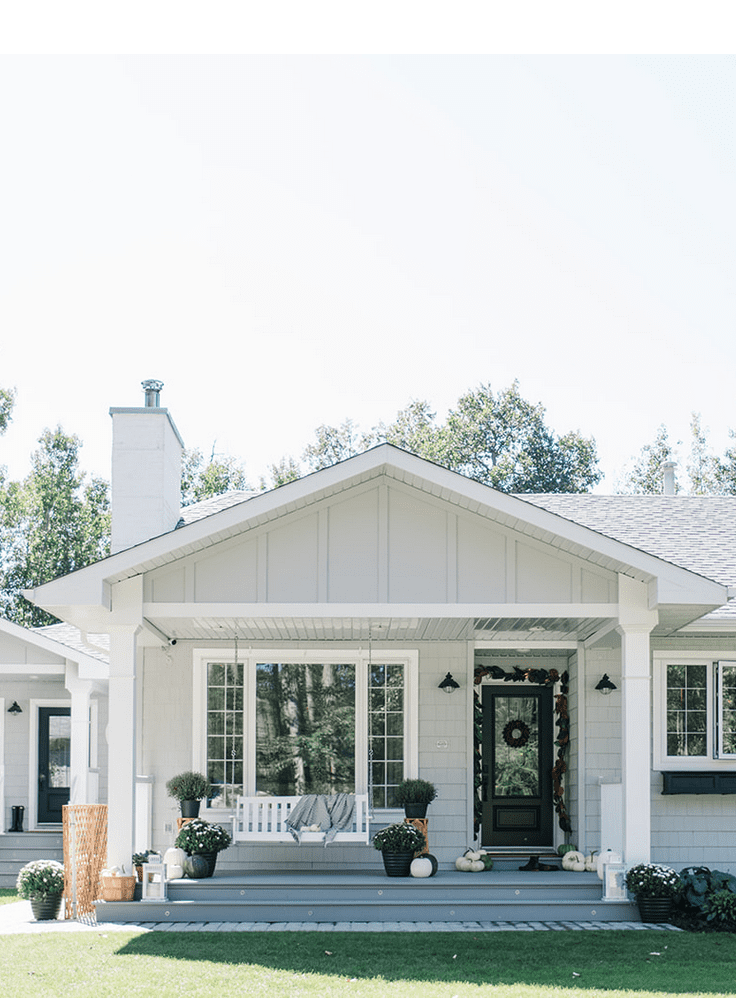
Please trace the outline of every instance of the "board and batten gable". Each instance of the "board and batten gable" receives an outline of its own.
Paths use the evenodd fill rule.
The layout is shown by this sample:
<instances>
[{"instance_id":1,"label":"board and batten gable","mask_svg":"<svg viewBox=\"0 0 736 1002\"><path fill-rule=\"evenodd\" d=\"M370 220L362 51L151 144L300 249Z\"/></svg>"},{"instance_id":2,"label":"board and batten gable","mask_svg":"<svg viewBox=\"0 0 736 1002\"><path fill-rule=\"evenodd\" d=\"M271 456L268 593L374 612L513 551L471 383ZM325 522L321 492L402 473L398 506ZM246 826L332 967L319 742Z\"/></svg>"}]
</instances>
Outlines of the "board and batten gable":
<instances>
[{"instance_id":1,"label":"board and batten gable","mask_svg":"<svg viewBox=\"0 0 736 1002\"><path fill-rule=\"evenodd\" d=\"M413 488L382 477L252 529L146 574L145 602L297 602L490 603L577 602L608 603L617 601L617 575L442 499L430 498Z\"/></svg>"}]
</instances>

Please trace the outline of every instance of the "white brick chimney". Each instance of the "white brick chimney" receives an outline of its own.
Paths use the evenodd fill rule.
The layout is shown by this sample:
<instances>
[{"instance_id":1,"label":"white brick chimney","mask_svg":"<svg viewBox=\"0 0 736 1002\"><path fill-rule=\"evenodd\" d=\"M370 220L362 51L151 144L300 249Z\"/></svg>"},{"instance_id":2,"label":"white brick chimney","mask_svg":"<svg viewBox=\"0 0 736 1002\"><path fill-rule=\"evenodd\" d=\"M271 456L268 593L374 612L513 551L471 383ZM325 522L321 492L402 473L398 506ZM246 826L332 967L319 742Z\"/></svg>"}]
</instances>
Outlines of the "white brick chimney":
<instances>
[{"instance_id":1,"label":"white brick chimney","mask_svg":"<svg viewBox=\"0 0 736 1002\"><path fill-rule=\"evenodd\" d=\"M160 392L164 384L157 380L147 380L142 383L145 394L145 406L129 408L110 407L113 427L111 495L112 499L111 553L117 552L172 530L178 522L181 502L181 465L183 442L167 409L160 407Z\"/></svg>"}]
</instances>

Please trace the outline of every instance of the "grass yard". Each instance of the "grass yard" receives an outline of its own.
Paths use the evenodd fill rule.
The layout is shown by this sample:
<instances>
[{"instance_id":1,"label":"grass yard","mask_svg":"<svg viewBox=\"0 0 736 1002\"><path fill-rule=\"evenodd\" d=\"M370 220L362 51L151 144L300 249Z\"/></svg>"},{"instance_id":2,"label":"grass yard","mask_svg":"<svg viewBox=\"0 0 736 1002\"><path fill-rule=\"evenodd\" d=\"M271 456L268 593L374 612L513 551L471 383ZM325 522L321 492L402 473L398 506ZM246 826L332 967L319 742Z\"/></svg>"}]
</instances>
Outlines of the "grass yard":
<instances>
[{"instance_id":1,"label":"grass yard","mask_svg":"<svg viewBox=\"0 0 736 1002\"><path fill-rule=\"evenodd\" d=\"M308 932L256 933L103 933L93 931L80 933L19 934L0 937L0 997L130 997L397 998L420 997L448 998L579 997L733 997L736 993L736 935L677 932L644 932L336 933Z\"/></svg>"},{"instance_id":2,"label":"grass yard","mask_svg":"<svg viewBox=\"0 0 736 1002\"><path fill-rule=\"evenodd\" d=\"M15 888L0 888L0 905L14 903L21 900L19 897Z\"/></svg>"}]
</instances>

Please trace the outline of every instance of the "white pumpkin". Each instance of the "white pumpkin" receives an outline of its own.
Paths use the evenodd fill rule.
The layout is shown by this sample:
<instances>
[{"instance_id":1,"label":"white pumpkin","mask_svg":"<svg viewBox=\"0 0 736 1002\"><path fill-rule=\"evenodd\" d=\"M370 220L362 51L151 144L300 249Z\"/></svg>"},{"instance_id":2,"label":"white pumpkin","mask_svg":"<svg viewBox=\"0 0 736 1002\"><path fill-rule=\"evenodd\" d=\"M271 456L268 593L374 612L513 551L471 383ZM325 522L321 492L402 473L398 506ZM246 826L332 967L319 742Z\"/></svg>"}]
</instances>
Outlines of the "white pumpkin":
<instances>
[{"instance_id":1,"label":"white pumpkin","mask_svg":"<svg viewBox=\"0 0 736 1002\"><path fill-rule=\"evenodd\" d=\"M455 866L457 870L462 871L470 871L473 861L468 858L469 857L463 855L457 858L455 862Z\"/></svg>"},{"instance_id":2,"label":"white pumpkin","mask_svg":"<svg viewBox=\"0 0 736 1002\"><path fill-rule=\"evenodd\" d=\"M472 872L481 872L485 870L485 865L482 860L472 860L470 868Z\"/></svg>"},{"instance_id":3,"label":"white pumpkin","mask_svg":"<svg viewBox=\"0 0 736 1002\"><path fill-rule=\"evenodd\" d=\"M425 856L426 857L418 857L412 860L410 868L411 877L424 878L432 876L433 866L431 859Z\"/></svg>"},{"instance_id":4,"label":"white pumpkin","mask_svg":"<svg viewBox=\"0 0 736 1002\"><path fill-rule=\"evenodd\" d=\"M562 868L569 871L573 869L575 864L582 864L582 869L585 870L585 858L582 852L576 851L569 851L562 857Z\"/></svg>"},{"instance_id":5,"label":"white pumpkin","mask_svg":"<svg viewBox=\"0 0 736 1002\"><path fill-rule=\"evenodd\" d=\"M184 877L183 865L186 855L185 850L175 847L171 847L165 852L163 857L163 861L166 867L166 880L179 879Z\"/></svg>"},{"instance_id":6,"label":"white pumpkin","mask_svg":"<svg viewBox=\"0 0 736 1002\"><path fill-rule=\"evenodd\" d=\"M606 863L621 863L622 859L621 854L609 849L599 854L597 864L597 872L599 879L603 880L604 873L603 868Z\"/></svg>"},{"instance_id":7,"label":"white pumpkin","mask_svg":"<svg viewBox=\"0 0 736 1002\"><path fill-rule=\"evenodd\" d=\"M479 851L469 851L464 854L468 858L472 861L477 861L481 859L482 853Z\"/></svg>"},{"instance_id":8,"label":"white pumpkin","mask_svg":"<svg viewBox=\"0 0 736 1002\"><path fill-rule=\"evenodd\" d=\"M585 857L585 865L586 871L593 872L597 872L597 866L596 851L594 851Z\"/></svg>"},{"instance_id":9,"label":"white pumpkin","mask_svg":"<svg viewBox=\"0 0 736 1002\"><path fill-rule=\"evenodd\" d=\"M571 868L574 872L585 872L586 867L584 862L573 862Z\"/></svg>"}]
</instances>

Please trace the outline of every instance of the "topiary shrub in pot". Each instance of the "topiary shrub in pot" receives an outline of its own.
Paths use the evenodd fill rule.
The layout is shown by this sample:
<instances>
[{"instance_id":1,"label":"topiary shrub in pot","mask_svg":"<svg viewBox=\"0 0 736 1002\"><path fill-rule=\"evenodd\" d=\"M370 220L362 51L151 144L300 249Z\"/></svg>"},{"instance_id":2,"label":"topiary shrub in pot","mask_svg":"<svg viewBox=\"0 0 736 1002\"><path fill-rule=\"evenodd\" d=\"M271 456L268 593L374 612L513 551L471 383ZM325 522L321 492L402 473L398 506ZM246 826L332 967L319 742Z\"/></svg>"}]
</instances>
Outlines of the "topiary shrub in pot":
<instances>
[{"instance_id":1,"label":"topiary shrub in pot","mask_svg":"<svg viewBox=\"0 0 736 1002\"><path fill-rule=\"evenodd\" d=\"M406 818L425 818L427 807L437 796L436 787L430 782L420 779L406 779L397 785L394 796L397 802L403 806Z\"/></svg>"},{"instance_id":2,"label":"topiary shrub in pot","mask_svg":"<svg viewBox=\"0 0 736 1002\"><path fill-rule=\"evenodd\" d=\"M173 777L166 782L167 795L180 802L181 816L185 818L194 818L199 816L200 801L210 797L212 790L210 782L203 774L191 771L186 771Z\"/></svg>"}]
</instances>

